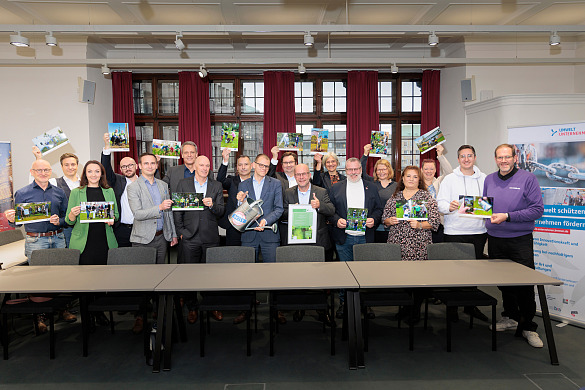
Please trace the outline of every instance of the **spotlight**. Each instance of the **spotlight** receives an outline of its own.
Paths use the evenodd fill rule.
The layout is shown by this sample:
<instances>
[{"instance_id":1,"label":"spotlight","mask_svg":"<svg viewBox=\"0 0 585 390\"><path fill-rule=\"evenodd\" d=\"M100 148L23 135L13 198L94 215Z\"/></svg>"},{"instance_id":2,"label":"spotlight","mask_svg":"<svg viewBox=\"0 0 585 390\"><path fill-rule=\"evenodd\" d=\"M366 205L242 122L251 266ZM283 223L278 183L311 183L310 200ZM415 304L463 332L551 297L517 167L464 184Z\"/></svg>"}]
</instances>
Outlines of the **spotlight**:
<instances>
[{"instance_id":1,"label":"spotlight","mask_svg":"<svg viewBox=\"0 0 585 390\"><path fill-rule=\"evenodd\" d=\"M396 64L394 63L391 67L391 73L395 74L398 73L398 68Z\"/></svg>"},{"instance_id":2,"label":"spotlight","mask_svg":"<svg viewBox=\"0 0 585 390\"><path fill-rule=\"evenodd\" d=\"M109 75L111 72L110 68L105 64L101 67L101 71L104 76L107 75Z\"/></svg>"},{"instance_id":3,"label":"spotlight","mask_svg":"<svg viewBox=\"0 0 585 390\"><path fill-rule=\"evenodd\" d=\"M49 32L45 37L47 46L53 47L57 46L57 39L54 37L52 32Z\"/></svg>"},{"instance_id":4,"label":"spotlight","mask_svg":"<svg viewBox=\"0 0 585 390\"><path fill-rule=\"evenodd\" d=\"M185 49L185 45L181 39L183 37L182 33L177 33L176 35L176 39L174 42L176 47L179 51L183 51Z\"/></svg>"},{"instance_id":5,"label":"spotlight","mask_svg":"<svg viewBox=\"0 0 585 390\"><path fill-rule=\"evenodd\" d=\"M561 42L560 37L557 33L558 32L552 32L550 36L549 43L550 46L555 46L560 45Z\"/></svg>"},{"instance_id":6,"label":"spotlight","mask_svg":"<svg viewBox=\"0 0 585 390\"><path fill-rule=\"evenodd\" d=\"M309 33L311 32L306 32L304 36L304 45L308 47L308 48L312 48L314 44L314 37Z\"/></svg>"},{"instance_id":7,"label":"spotlight","mask_svg":"<svg viewBox=\"0 0 585 390\"><path fill-rule=\"evenodd\" d=\"M22 36L19 31L16 35L10 35L10 44L17 47L29 47L29 39L23 36Z\"/></svg>"},{"instance_id":8,"label":"spotlight","mask_svg":"<svg viewBox=\"0 0 585 390\"><path fill-rule=\"evenodd\" d=\"M300 74L304 74L306 73L306 69L304 65L302 63L298 65L298 73Z\"/></svg>"},{"instance_id":9,"label":"spotlight","mask_svg":"<svg viewBox=\"0 0 585 390\"><path fill-rule=\"evenodd\" d=\"M439 40L437 36L434 32L431 32L428 38L428 45L431 46L436 46L439 42Z\"/></svg>"},{"instance_id":10,"label":"spotlight","mask_svg":"<svg viewBox=\"0 0 585 390\"><path fill-rule=\"evenodd\" d=\"M205 78L208 74L207 70L205 68L203 63L200 67L198 74L199 74L200 78Z\"/></svg>"}]
</instances>

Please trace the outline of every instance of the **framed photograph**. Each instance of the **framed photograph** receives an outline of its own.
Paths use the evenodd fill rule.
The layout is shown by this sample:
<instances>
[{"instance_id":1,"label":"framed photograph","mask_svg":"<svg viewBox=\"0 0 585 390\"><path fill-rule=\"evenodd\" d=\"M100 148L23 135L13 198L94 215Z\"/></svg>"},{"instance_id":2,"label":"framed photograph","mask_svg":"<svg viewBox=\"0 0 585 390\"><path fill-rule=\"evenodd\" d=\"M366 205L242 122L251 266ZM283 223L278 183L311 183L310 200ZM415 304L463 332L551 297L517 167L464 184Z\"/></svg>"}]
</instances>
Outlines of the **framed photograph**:
<instances>
[{"instance_id":1,"label":"framed photograph","mask_svg":"<svg viewBox=\"0 0 585 390\"><path fill-rule=\"evenodd\" d=\"M328 152L328 130L324 129L314 128L311 131L311 139L310 154L322 153L323 154Z\"/></svg>"},{"instance_id":2,"label":"framed photograph","mask_svg":"<svg viewBox=\"0 0 585 390\"><path fill-rule=\"evenodd\" d=\"M297 204L293 205L289 205L288 224L288 244L305 244L316 243L317 227L317 211L310 206L312 205L301 204L303 205Z\"/></svg>"},{"instance_id":3,"label":"framed photograph","mask_svg":"<svg viewBox=\"0 0 585 390\"><path fill-rule=\"evenodd\" d=\"M349 231L360 232L366 232L366 224L368 209L364 208L348 208L347 216L346 220L347 222L347 226L344 232L351 232Z\"/></svg>"},{"instance_id":4,"label":"framed photograph","mask_svg":"<svg viewBox=\"0 0 585 390\"><path fill-rule=\"evenodd\" d=\"M172 211L198 211L204 209L203 201L204 193L183 193L177 192L171 194L171 198L173 202L172 207L171 206Z\"/></svg>"},{"instance_id":5,"label":"framed photograph","mask_svg":"<svg viewBox=\"0 0 585 390\"><path fill-rule=\"evenodd\" d=\"M372 148L369 155L371 157L385 157L391 153L392 139L391 132L387 131L371 131L371 142Z\"/></svg>"},{"instance_id":6,"label":"framed photograph","mask_svg":"<svg viewBox=\"0 0 585 390\"><path fill-rule=\"evenodd\" d=\"M129 152L129 131L127 123L108 123L108 131L110 139L109 147L112 152Z\"/></svg>"},{"instance_id":7,"label":"framed photograph","mask_svg":"<svg viewBox=\"0 0 585 390\"><path fill-rule=\"evenodd\" d=\"M32 139L33 144L38 147L41 152L43 156L60 148L65 145L69 143L69 140L65 134L60 127L56 127Z\"/></svg>"},{"instance_id":8,"label":"framed photograph","mask_svg":"<svg viewBox=\"0 0 585 390\"><path fill-rule=\"evenodd\" d=\"M439 127L437 127L425 134L417 138L415 138L415 142L421 154L425 153L439 145L445 142L445 138Z\"/></svg>"},{"instance_id":9,"label":"framed photograph","mask_svg":"<svg viewBox=\"0 0 585 390\"><path fill-rule=\"evenodd\" d=\"M287 151L303 151L303 133L277 133L277 145L280 150Z\"/></svg>"},{"instance_id":10,"label":"framed photograph","mask_svg":"<svg viewBox=\"0 0 585 390\"><path fill-rule=\"evenodd\" d=\"M179 159L181 151L181 142L177 141L163 140L157 139L153 139L152 144L152 152L153 154L162 158Z\"/></svg>"},{"instance_id":11,"label":"framed photograph","mask_svg":"<svg viewBox=\"0 0 585 390\"><path fill-rule=\"evenodd\" d=\"M239 133L239 123L222 123L221 144L220 146L221 150L228 149L231 151L238 151Z\"/></svg>"},{"instance_id":12,"label":"framed photograph","mask_svg":"<svg viewBox=\"0 0 585 390\"><path fill-rule=\"evenodd\" d=\"M475 196L471 196L459 195L459 202L460 206L458 210L459 215L464 217L487 218L491 218L493 211L493 197Z\"/></svg>"},{"instance_id":13,"label":"framed photograph","mask_svg":"<svg viewBox=\"0 0 585 390\"><path fill-rule=\"evenodd\" d=\"M24 224L48 221L51 215L51 202L50 201L46 202L26 203L17 203L15 206L15 224L19 225Z\"/></svg>"},{"instance_id":14,"label":"framed photograph","mask_svg":"<svg viewBox=\"0 0 585 390\"><path fill-rule=\"evenodd\" d=\"M100 222L105 223L110 222L114 222L115 215L114 210L114 202L81 202L80 204L81 208L79 216L80 216L80 223L93 223Z\"/></svg>"},{"instance_id":15,"label":"framed photograph","mask_svg":"<svg viewBox=\"0 0 585 390\"><path fill-rule=\"evenodd\" d=\"M428 212L426 204L427 202L423 200L414 200L396 201L396 217L400 220L428 220Z\"/></svg>"}]
</instances>

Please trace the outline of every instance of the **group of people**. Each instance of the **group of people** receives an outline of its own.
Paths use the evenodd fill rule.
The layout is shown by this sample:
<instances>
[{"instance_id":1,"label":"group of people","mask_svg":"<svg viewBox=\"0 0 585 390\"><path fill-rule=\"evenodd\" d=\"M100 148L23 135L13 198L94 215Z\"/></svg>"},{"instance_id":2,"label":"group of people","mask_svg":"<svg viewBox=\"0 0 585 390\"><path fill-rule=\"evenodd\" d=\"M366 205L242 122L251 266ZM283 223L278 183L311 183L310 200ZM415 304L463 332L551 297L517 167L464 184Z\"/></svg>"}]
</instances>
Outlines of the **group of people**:
<instances>
[{"instance_id":1,"label":"group of people","mask_svg":"<svg viewBox=\"0 0 585 390\"><path fill-rule=\"evenodd\" d=\"M541 217L544 210L538 182L532 173L518 169L516 151L512 145L502 144L495 149L495 160L499 170L487 176L475 165L476 155L473 146L463 145L457 150L458 167L453 170L443 155L443 146L437 146L438 159L441 164L441 176L436 178L436 160L423 160L421 168L411 165L404 168L398 182L393 181L394 170L386 159L377 160L372 177L366 174L365 169L371 145L365 145L362 158L348 158L345 164L345 175L338 172L339 160L335 153L315 154L312 181L308 164L298 164L296 152L284 152L280 158L277 145L271 149L272 158L260 153L253 159L243 155L237 158L235 175L227 175L230 149L222 151L222 162L214 180L207 156L199 156L196 144L188 140L180 145L183 164L172 167L159 180L157 156L144 152L137 162L127 156L120 161L121 175L113 172L110 161L109 138L106 132L100 163L94 160L86 162L80 179L77 178L77 156L64 154L61 161L65 177L50 180L52 166L38 154L30 172L35 181L15 193L16 203L52 201L51 221L26 225L26 255L36 249L68 246L81 251L80 264L106 264L108 249L120 246L148 246L157 248L157 263L164 263L168 245L179 244L178 263L205 263L207 248L221 245L218 225L226 229L226 245L254 247L257 261L274 262L278 245L287 245L288 204L308 204L318 213L316 245L324 247L327 260L352 261L354 244L384 242L399 244L403 260L427 260L426 247L434 241L467 242L474 245L477 258L483 258L486 240L490 258L508 258L534 269L532 234L535 220ZM497 331L513 329L535 347L543 346L533 321L536 306L533 287L501 287L504 309ZM80 202L115 201L115 223L79 224ZM461 195L494 197L493 216L489 219L461 218L457 212ZM230 224L228 216L249 198L262 200L263 215L257 219L251 229L241 232ZM202 193L204 209L199 211L172 211L171 193ZM398 219L396 214L397 203L410 200L425 202L428 216L426 220ZM364 231L348 229L348 209L366 209ZM197 294L190 294L181 298L188 309L188 323L197 322ZM488 320L476 307L464 308L469 315ZM343 316L344 291L340 291L340 307L336 314L338 318ZM234 319L234 323L243 322L249 313L242 312ZM216 311L211 314L217 320L222 320L224 314ZM142 324L138 317L133 330L140 331ZM286 323L285 315L278 313L278 322ZM6 212L9 221L14 222L14 213ZM70 241L66 242L65 230L70 230ZM303 314L295 313L294 320L300 320ZM275 172L280 162L283 172ZM224 188L227 192L227 200L224 204ZM420 310L420 300L413 310ZM74 160L75 166L67 167Z\"/></svg>"}]
</instances>

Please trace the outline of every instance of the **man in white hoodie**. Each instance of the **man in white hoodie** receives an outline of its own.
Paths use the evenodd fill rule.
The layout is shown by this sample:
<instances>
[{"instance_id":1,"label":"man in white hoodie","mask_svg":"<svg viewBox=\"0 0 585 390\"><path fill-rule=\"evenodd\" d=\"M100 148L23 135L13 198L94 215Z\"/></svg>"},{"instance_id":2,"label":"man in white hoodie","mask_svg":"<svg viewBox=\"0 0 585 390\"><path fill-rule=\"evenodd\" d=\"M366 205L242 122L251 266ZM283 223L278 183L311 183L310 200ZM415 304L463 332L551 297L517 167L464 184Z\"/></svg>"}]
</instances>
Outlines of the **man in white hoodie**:
<instances>
[{"instance_id":1,"label":"man in white hoodie","mask_svg":"<svg viewBox=\"0 0 585 390\"><path fill-rule=\"evenodd\" d=\"M479 196L483 195L484 182L486 175L475 166L476 156L474 147L470 145L461 145L458 150L458 158L459 166L443 179L437 197L439 211L444 215L444 242L454 242L473 243L477 260L482 258L487 237L487 233L484 218L466 217L459 213L460 205L459 200L461 196ZM465 307L464 312L484 321L489 320L477 307Z\"/></svg>"}]
</instances>

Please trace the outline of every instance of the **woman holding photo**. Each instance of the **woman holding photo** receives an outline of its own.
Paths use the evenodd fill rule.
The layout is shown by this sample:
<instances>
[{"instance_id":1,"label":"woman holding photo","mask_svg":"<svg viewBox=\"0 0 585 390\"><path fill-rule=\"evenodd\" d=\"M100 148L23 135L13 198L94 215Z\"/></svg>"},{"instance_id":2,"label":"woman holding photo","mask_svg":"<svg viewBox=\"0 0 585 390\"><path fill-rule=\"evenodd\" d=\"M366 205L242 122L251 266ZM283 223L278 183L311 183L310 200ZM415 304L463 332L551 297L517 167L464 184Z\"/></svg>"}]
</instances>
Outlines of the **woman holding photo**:
<instances>
[{"instance_id":1,"label":"woman holding photo","mask_svg":"<svg viewBox=\"0 0 585 390\"><path fill-rule=\"evenodd\" d=\"M313 184L320 187L330 190L332 185L340 181L346 180L346 176L337 172L337 168L339 165L339 160L336 154L332 152L330 152L324 155L318 153L314 155L314 165ZM322 170L324 164L326 171Z\"/></svg>"}]
</instances>

